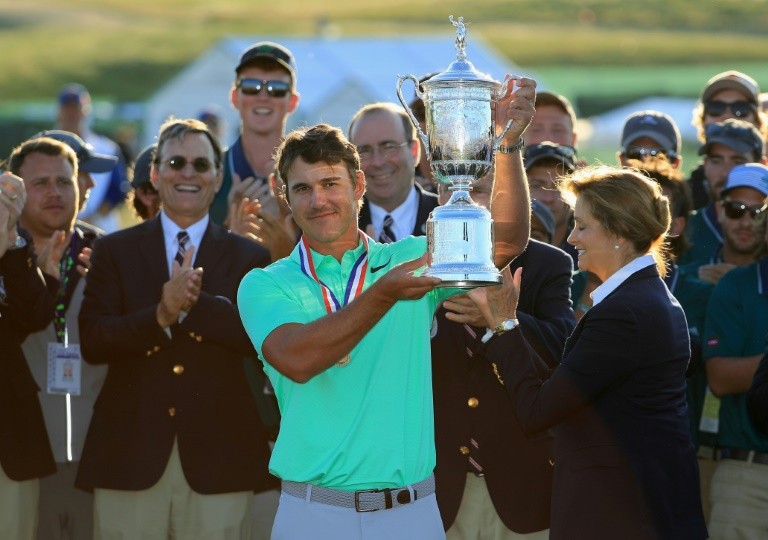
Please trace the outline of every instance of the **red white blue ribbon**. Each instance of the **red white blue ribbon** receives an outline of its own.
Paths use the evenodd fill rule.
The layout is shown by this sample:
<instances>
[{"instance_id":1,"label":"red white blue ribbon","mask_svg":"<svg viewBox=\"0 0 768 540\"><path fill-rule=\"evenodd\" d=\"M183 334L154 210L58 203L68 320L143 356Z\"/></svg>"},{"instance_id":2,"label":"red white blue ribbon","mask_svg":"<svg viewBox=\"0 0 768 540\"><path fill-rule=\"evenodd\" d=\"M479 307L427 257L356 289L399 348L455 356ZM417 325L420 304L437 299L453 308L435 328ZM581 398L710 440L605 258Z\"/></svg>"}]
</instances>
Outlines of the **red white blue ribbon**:
<instances>
[{"instance_id":1,"label":"red white blue ribbon","mask_svg":"<svg viewBox=\"0 0 768 540\"><path fill-rule=\"evenodd\" d=\"M318 283L321 287L323 299L326 309L329 314L339 310L353 300L362 293L364 283L368 265L368 242L367 237L363 234L359 234L365 248L363 253L359 257L354 264L345 289L343 303L340 302L328 286L323 283L319 278L316 272L308 241L305 235L302 236L298 246L300 259L300 264L302 272Z\"/></svg>"}]
</instances>

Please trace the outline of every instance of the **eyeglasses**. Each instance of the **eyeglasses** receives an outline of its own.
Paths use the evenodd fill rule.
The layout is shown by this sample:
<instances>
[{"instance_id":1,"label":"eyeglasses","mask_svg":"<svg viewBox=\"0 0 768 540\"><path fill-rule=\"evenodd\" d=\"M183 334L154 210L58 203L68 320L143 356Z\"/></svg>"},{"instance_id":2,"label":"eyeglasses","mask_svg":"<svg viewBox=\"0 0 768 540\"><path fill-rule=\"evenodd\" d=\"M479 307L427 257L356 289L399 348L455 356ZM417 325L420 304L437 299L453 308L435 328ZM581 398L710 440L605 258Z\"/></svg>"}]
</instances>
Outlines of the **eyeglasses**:
<instances>
[{"instance_id":1,"label":"eyeglasses","mask_svg":"<svg viewBox=\"0 0 768 540\"><path fill-rule=\"evenodd\" d=\"M257 79L243 78L237 82L236 87L242 91L246 95L256 95L260 93L262 88L266 88L268 95L272 97L279 98L285 97L290 90L290 83L279 80L261 80Z\"/></svg>"},{"instance_id":2,"label":"eyeglasses","mask_svg":"<svg viewBox=\"0 0 768 540\"><path fill-rule=\"evenodd\" d=\"M717 117L724 115L726 110L730 110L733 115L737 118L744 118L751 114L756 114L756 106L750 102L740 101L729 103L721 101L709 101L704 103L704 111L706 115Z\"/></svg>"},{"instance_id":3,"label":"eyeglasses","mask_svg":"<svg viewBox=\"0 0 768 540\"><path fill-rule=\"evenodd\" d=\"M386 142L374 146L366 145L358 147L358 151L361 161L368 161L373 158L376 150L385 158L391 158L396 156L399 150L409 145L413 141L407 141L402 143Z\"/></svg>"},{"instance_id":4,"label":"eyeglasses","mask_svg":"<svg viewBox=\"0 0 768 540\"><path fill-rule=\"evenodd\" d=\"M180 171L184 169L189 162L197 173L206 173L214 166L209 159L202 157L195 158L191 161L182 156L174 156L169 159L161 162L161 163L166 164L172 169L176 171Z\"/></svg>"},{"instance_id":5,"label":"eyeglasses","mask_svg":"<svg viewBox=\"0 0 768 540\"><path fill-rule=\"evenodd\" d=\"M661 154L668 157L670 159L675 159L677 156L676 152L663 148L653 148L629 145L624 151L624 154L627 159L642 160L646 157L655 157Z\"/></svg>"},{"instance_id":6,"label":"eyeglasses","mask_svg":"<svg viewBox=\"0 0 768 540\"><path fill-rule=\"evenodd\" d=\"M749 212L754 220L759 215L768 209L768 204L748 206L739 201L727 200L723 200L721 203L727 218L734 220L741 219L745 213Z\"/></svg>"}]
</instances>

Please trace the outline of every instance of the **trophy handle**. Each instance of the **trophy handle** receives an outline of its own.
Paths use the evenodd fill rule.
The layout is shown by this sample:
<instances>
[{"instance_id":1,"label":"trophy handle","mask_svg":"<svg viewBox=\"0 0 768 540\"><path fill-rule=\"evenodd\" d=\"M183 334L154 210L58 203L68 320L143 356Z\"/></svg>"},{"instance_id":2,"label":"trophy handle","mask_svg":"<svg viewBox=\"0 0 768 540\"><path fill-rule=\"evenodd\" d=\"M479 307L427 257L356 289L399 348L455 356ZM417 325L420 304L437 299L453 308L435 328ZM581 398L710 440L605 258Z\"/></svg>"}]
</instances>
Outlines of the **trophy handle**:
<instances>
[{"instance_id":1,"label":"trophy handle","mask_svg":"<svg viewBox=\"0 0 768 540\"><path fill-rule=\"evenodd\" d=\"M514 120L510 119L507 122L502 131L500 135L497 136L494 141L494 154L497 150L506 135L512 124ZM514 90L514 78L506 78L496 92L496 98L499 99L506 94L509 82L512 81L513 85L513 92Z\"/></svg>"},{"instance_id":2,"label":"trophy handle","mask_svg":"<svg viewBox=\"0 0 768 540\"><path fill-rule=\"evenodd\" d=\"M423 93L419 89L419 81L414 75L410 74L404 76L398 75L398 80L396 88L397 94L400 101L409 117L416 129L419 137L424 145L424 149L430 149L429 137L422 131L418 121L409 106L402 93L402 85L406 80L410 80L414 83L416 95L423 101L424 97Z\"/></svg>"}]
</instances>

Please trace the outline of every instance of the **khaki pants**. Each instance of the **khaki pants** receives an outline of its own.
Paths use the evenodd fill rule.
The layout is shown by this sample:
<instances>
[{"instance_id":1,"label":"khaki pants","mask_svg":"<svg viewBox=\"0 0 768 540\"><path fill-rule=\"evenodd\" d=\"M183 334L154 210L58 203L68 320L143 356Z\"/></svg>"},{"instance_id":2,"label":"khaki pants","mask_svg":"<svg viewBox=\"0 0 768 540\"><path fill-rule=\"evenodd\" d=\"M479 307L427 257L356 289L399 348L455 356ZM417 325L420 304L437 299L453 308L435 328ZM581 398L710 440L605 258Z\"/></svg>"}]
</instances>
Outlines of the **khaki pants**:
<instances>
[{"instance_id":1,"label":"khaki pants","mask_svg":"<svg viewBox=\"0 0 768 540\"><path fill-rule=\"evenodd\" d=\"M711 538L715 540L764 540L768 534L768 465L727 459L718 461L711 483L710 490L711 513L708 527Z\"/></svg>"},{"instance_id":2,"label":"khaki pants","mask_svg":"<svg viewBox=\"0 0 768 540\"><path fill-rule=\"evenodd\" d=\"M253 492L244 492L204 495L194 492L187 483L180 462L177 443L175 443L164 474L156 484L147 490L131 491L95 489L94 520L95 538L99 540L148 539L166 540L170 537L176 540L249 540L251 532Z\"/></svg>"},{"instance_id":3,"label":"khaki pants","mask_svg":"<svg viewBox=\"0 0 768 540\"><path fill-rule=\"evenodd\" d=\"M93 540L93 494L74 487L76 474L79 462L69 463L57 463L57 473L40 479L40 497L38 535L38 540Z\"/></svg>"},{"instance_id":4,"label":"khaki pants","mask_svg":"<svg viewBox=\"0 0 768 540\"><path fill-rule=\"evenodd\" d=\"M715 450L711 447L701 446L698 452L698 460L700 483L700 490L703 514L706 522L708 523L710 518L710 488L711 480L717 464L715 457Z\"/></svg>"},{"instance_id":5,"label":"khaki pants","mask_svg":"<svg viewBox=\"0 0 768 540\"><path fill-rule=\"evenodd\" d=\"M549 536L549 529L527 534L518 534L508 529L501 520L496 512L484 478L476 476L472 473L468 473L460 507L455 521L446 534L447 540L481 539L486 540L547 540Z\"/></svg>"},{"instance_id":6,"label":"khaki pants","mask_svg":"<svg viewBox=\"0 0 768 540\"><path fill-rule=\"evenodd\" d=\"M0 466L0 538L18 540L33 540L36 535L38 513L39 479L33 479L19 482L9 479Z\"/></svg>"}]
</instances>

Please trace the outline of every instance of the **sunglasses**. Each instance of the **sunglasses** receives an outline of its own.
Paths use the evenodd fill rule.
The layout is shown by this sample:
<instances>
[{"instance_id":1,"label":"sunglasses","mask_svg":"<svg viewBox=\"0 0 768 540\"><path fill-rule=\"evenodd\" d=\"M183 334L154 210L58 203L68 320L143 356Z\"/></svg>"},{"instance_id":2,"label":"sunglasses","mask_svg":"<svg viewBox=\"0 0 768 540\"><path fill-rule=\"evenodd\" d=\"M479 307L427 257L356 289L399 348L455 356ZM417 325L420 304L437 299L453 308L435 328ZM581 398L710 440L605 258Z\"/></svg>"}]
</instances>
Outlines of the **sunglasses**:
<instances>
[{"instance_id":1,"label":"sunglasses","mask_svg":"<svg viewBox=\"0 0 768 540\"><path fill-rule=\"evenodd\" d=\"M197 173L206 173L214 166L209 159L202 157L195 158L191 161L182 156L174 156L169 159L162 162L161 163L167 164L170 168L176 171L180 171L184 169L189 162Z\"/></svg>"},{"instance_id":2,"label":"sunglasses","mask_svg":"<svg viewBox=\"0 0 768 540\"><path fill-rule=\"evenodd\" d=\"M647 157L655 157L659 155L667 156L670 159L675 159L677 156L676 152L663 148L654 148L635 146L630 145L625 149L624 154L627 159L642 160Z\"/></svg>"},{"instance_id":3,"label":"sunglasses","mask_svg":"<svg viewBox=\"0 0 768 540\"><path fill-rule=\"evenodd\" d=\"M716 117L723 116L728 109L736 118L744 118L751 114L756 114L756 106L750 102L740 101L729 103L721 101L709 101L704 103L704 110L706 115Z\"/></svg>"},{"instance_id":4,"label":"sunglasses","mask_svg":"<svg viewBox=\"0 0 768 540\"><path fill-rule=\"evenodd\" d=\"M262 88L266 88L268 95L272 97L279 98L285 97L290 90L290 83L279 80L264 80L246 78L238 80L236 86L244 95L256 95L260 93Z\"/></svg>"},{"instance_id":5,"label":"sunglasses","mask_svg":"<svg viewBox=\"0 0 768 540\"><path fill-rule=\"evenodd\" d=\"M753 219L767 210L768 208L768 204L748 206L739 201L727 200L723 200L721 203L726 217L733 220L737 220L743 217L748 211Z\"/></svg>"}]
</instances>

